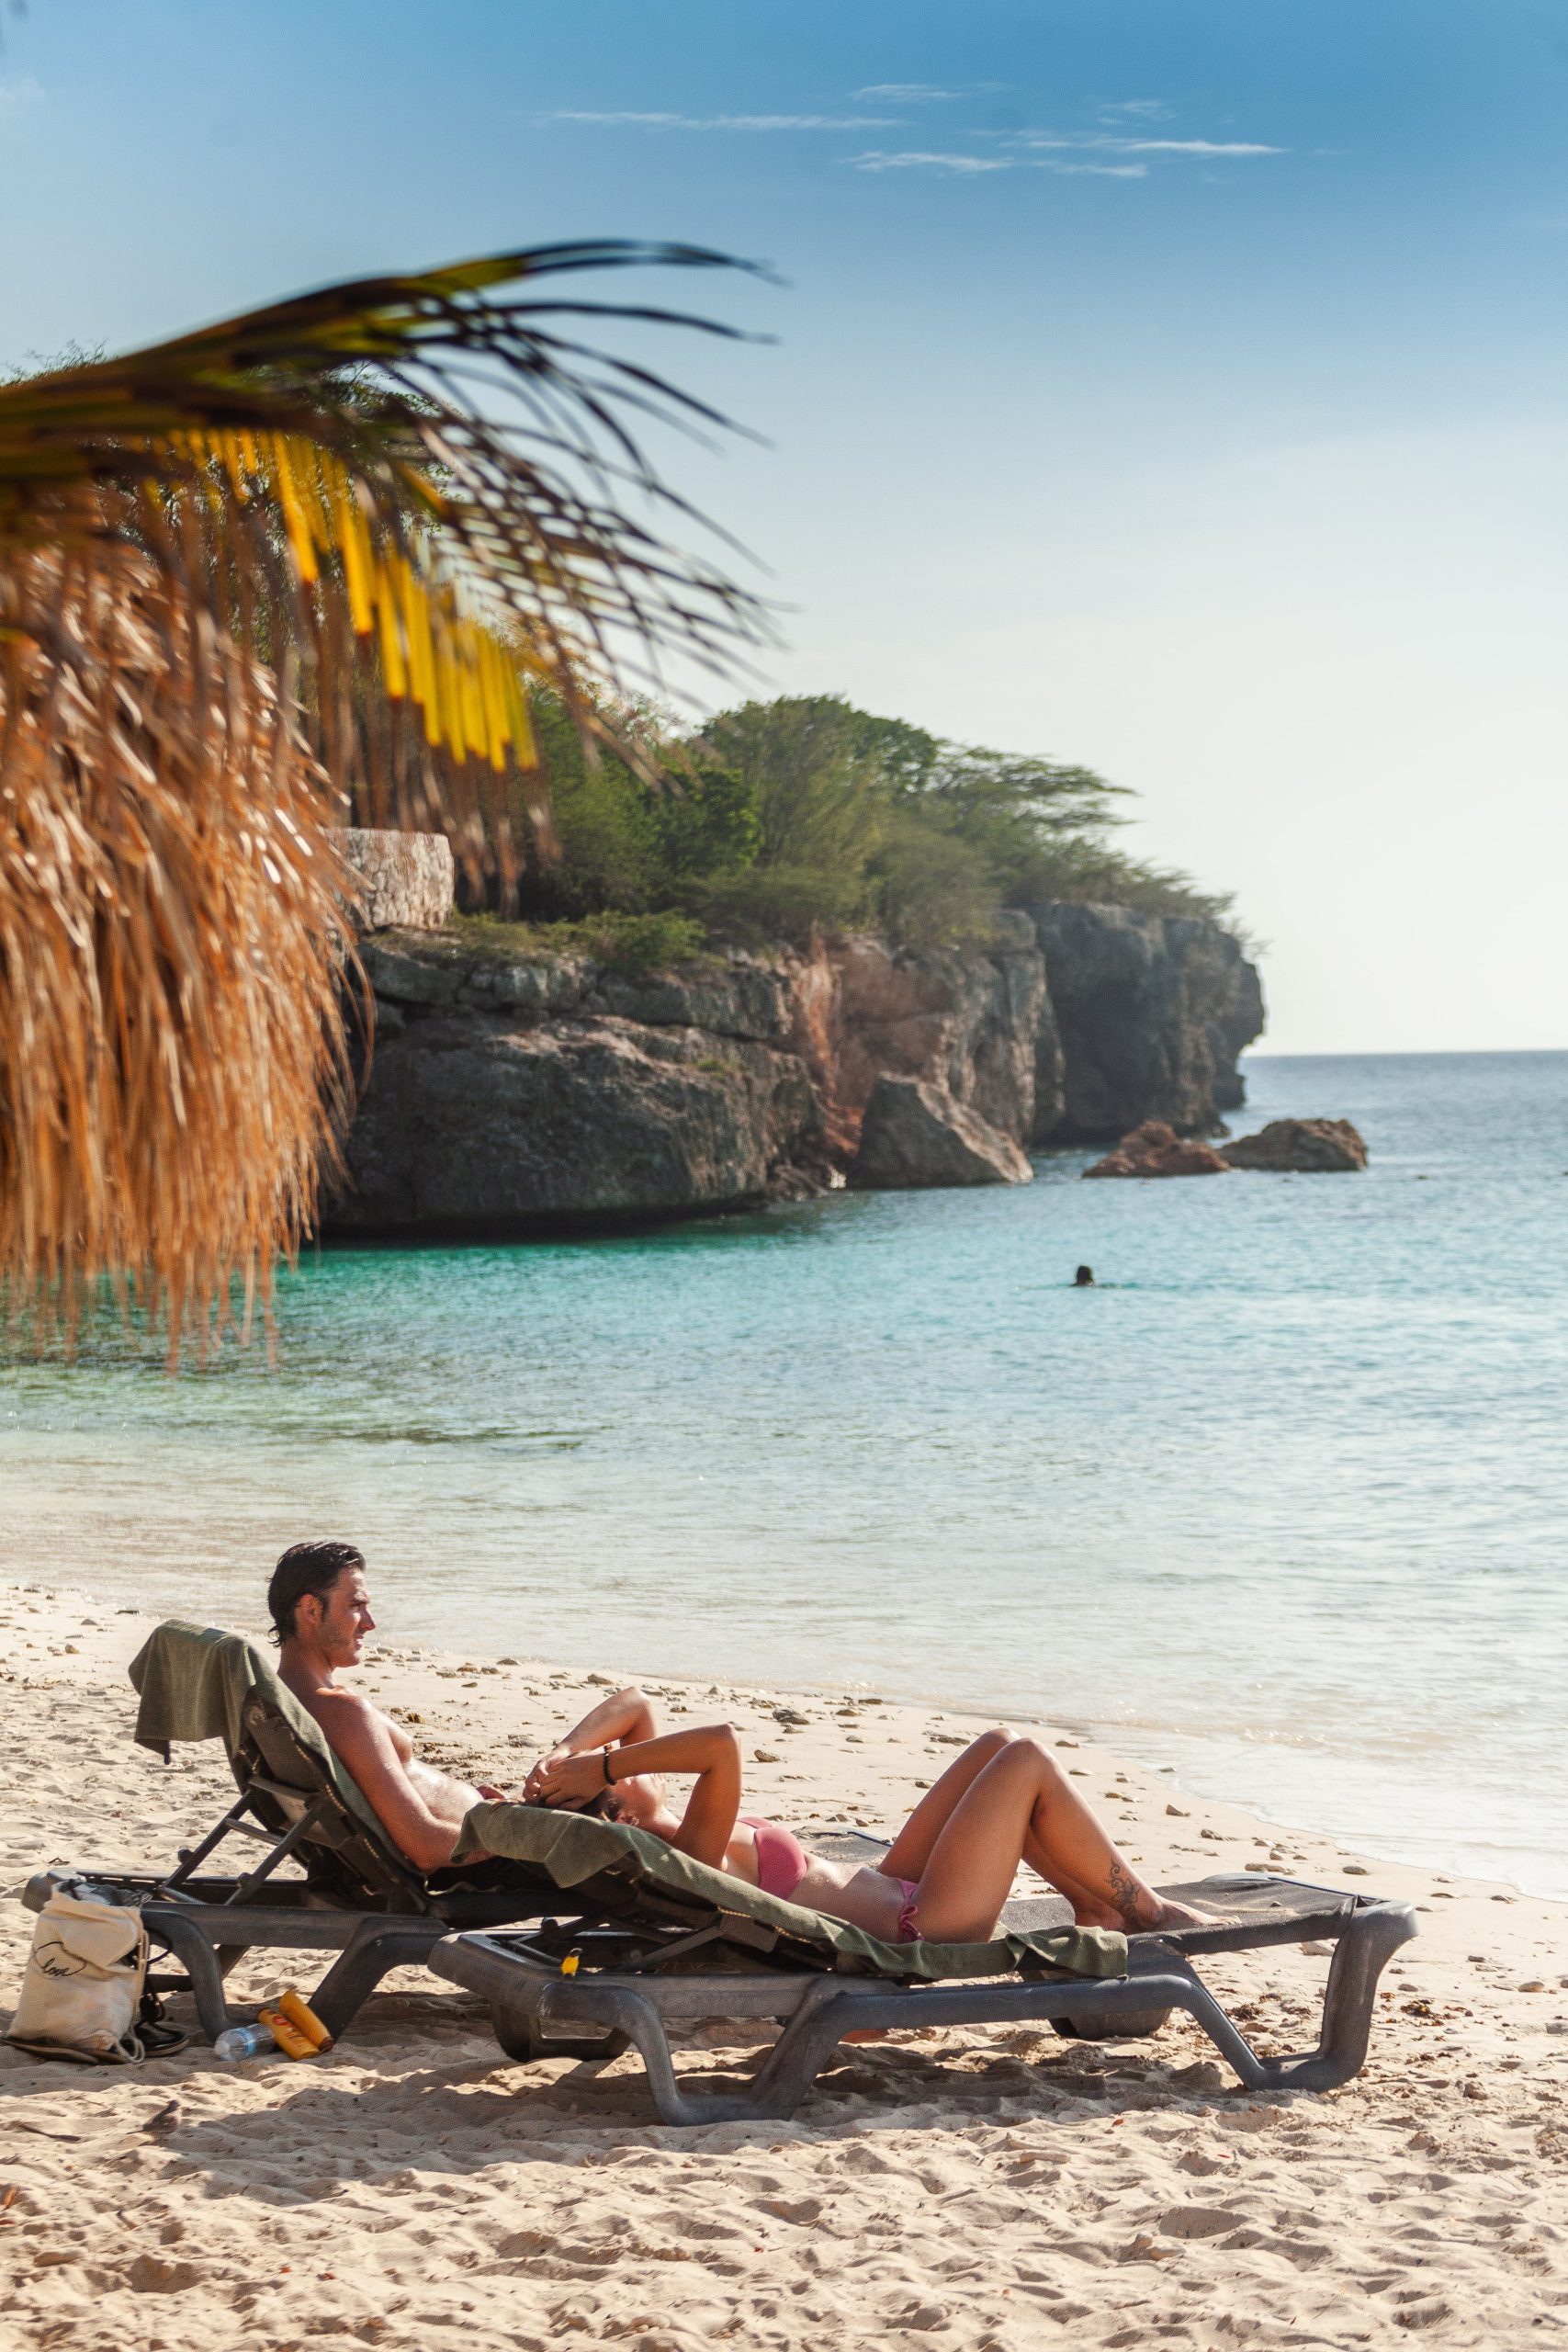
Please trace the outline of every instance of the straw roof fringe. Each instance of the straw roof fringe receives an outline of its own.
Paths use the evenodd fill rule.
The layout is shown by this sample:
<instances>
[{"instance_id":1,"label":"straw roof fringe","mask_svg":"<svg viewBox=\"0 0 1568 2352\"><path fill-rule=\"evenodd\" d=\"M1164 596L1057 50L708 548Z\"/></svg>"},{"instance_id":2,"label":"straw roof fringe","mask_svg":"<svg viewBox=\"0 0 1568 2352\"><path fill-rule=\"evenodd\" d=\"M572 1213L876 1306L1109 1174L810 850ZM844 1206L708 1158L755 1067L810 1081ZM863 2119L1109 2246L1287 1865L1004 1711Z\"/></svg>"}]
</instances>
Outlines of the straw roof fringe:
<instances>
[{"instance_id":1,"label":"straw roof fringe","mask_svg":"<svg viewBox=\"0 0 1568 2352\"><path fill-rule=\"evenodd\" d=\"M203 1347L265 1299L276 1263L311 1226L322 1159L333 1165L352 1099L344 983L355 976L344 910L356 886L332 842L328 780L281 709L275 680L211 628L191 629L188 605L153 563L123 543L74 553L38 552L0 571L0 1291L39 1344L73 1337L106 1283L123 1306L140 1305L166 1328L171 1358L193 1340Z\"/></svg>"}]
</instances>

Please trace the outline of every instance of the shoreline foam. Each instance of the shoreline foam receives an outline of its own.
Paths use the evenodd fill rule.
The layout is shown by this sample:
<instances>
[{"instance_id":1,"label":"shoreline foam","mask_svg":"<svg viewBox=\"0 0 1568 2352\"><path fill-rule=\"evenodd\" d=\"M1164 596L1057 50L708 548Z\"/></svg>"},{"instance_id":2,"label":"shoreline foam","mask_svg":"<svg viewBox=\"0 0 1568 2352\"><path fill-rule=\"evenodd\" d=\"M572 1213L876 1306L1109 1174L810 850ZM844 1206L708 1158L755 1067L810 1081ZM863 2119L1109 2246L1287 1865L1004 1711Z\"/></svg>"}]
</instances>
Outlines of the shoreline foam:
<instances>
[{"instance_id":1,"label":"shoreline foam","mask_svg":"<svg viewBox=\"0 0 1568 2352\"><path fill-rule=\"evenodd\" d=\"M651 2122L636 2064L512 2066L477 2008L410 1971L323 2062L221 2068L202 2045L138 2070L77 2071L0 2052L0 2334L24 2346L288 2347L324 2333L427 2352L432 2327L459 2327L477 2352L588 2338L682 2352L718 2339L819 2352L918 2337L977 2352L1018 2352L1071 2331L1077 2344L1399 2343L1416 2327L1445 2345L1494 2345L1568 2328L1568 1908L1450 1874L1382 1863L1198 1796L1069 1731L1049 1729L1104 1816L1157 1879L1260 1863L1410 1897L1423 1932L1388 1971L1366 2074L1325 2098L1243 2094L1182 2024L1146 2042L1077 2046L1048 2034L969 2030L846 2052L794 2122L678 2133ZM145 1867L212 1817L232 1787L217 1751L186 1751L168 1769L130 1744L133 1702L123 1668L151 1621L73 1591L0 1589L6 1725L0 1883L10 1896L40 1863L70 1858ZM889 1826L977 1719L838 1693L658 1676L668 1716L726 1713L743 1727L750 1795L796 1826ZM588 1671L392 1644L362 1668L364 1686L403 1713L427 1751L514 1785L534 1753L594 1695ZM1253 2030L1269 2044L1304 2025L1324 1962L1292 1950L1229 1960L1213 1972L1223 1992L1258 2002ZM13 1898L0 1906L0 2002L12 2000L33 1922ZM733 2028L694 2032L681 2064L700 2074L737 2064ZM243 1999L282 1983L263 1956L234 1982ZM786 1702L811 1720L790 1729L773 1713Z\"/></svg>"}]
</instances>

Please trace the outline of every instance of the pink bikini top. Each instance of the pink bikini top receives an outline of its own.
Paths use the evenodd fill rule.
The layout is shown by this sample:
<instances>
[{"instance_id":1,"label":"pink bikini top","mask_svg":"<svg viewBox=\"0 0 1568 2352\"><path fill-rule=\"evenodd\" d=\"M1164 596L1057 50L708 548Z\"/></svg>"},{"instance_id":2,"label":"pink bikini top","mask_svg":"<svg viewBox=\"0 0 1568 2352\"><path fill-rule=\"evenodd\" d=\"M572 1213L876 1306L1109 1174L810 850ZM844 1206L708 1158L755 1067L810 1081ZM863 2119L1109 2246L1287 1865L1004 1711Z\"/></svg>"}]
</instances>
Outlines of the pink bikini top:
<instances>
[{"instance_id":1,"label":"pink bikini top","mask_svg":"<svg viewBox=\"0 0 1568 2352\"><path fill-rule=\"evenodd\" d=\"M810 1867L810 1857L792 1832L763 1817L741 1815L739 1820L754 1830L759 1887L763 1893L788 1901Z\"/></svg>"}]
</instances>

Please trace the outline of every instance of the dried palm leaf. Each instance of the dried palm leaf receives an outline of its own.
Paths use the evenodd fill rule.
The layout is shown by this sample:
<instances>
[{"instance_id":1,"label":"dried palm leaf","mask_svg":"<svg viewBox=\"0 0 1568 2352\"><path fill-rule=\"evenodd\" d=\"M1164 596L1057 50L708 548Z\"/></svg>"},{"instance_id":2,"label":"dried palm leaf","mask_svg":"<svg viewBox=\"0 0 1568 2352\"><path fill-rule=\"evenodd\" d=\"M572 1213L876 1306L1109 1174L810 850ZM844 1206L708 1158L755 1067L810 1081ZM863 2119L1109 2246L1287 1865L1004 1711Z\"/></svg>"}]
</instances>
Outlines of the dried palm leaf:
<instances>
[{"instance_id":1,"label":"dried palm leaf","mask_svg":"<svg viewBox=\"0 0 1568 2352\"><path fill-rule=\"evenodd\" d=\"M654 516L686 513L642 457L627 413L712 423L711 413L637 366L570 339L583 316L705 326L664 311L502 290L638 260L716 266L718 255L608 243L551 248L310 294L124 358L86 363L0 388L0 1286L38 1333L71 1332L106 1277L181 1336L220 1330L238 1296L249 1309L313 1218L319 1171L349 1108L344 908L353 888L331 844L347 794L367 821L446 828L469 865L513 865L507 805L522 803L547 848L549 824L528 722L527 686L547 682L589 733L611 731L604 698L638 647L722 665L760 630L753 601L626 511L633 492ZM459 374L486 362L506 413L481 413Z\"/></svg>"},{"instance_id":2,"label":"dried palm leaf","mask_svg":"<svg viewBox=\"0 0 1568 2352\"><path fill-rule=\"evenodd\" d=\"M493 856L507 881L517 854L506 812L520 800L549 844L544 789L507 789L507 775L536 767L525 695L530 680L550 685L589 734L612 732L615 697L671 653L720 671L763 633L762 608L718 571L669 544L653 524L692 512L660 479L630 427L638 417L698 426L725 420L645 368L572 337L581 321L733 332L705 319L640 304L583 300L554 290L562 274L649 264L705 268L734 265L701 249L605 242L524 250L434 271L329 287L122 357L92 361L0 387L0 565L8 545L96 547L129 536L178 584L189 613L227 627L243 650L278 669L287 697L301 700L318 754L367 821L447 828L472 869ZM620 746L636 765L643 756L634 736Z\"/></svg>"},{"instance_id":3,"label":"dried palm leaf","mask_svg":"<svg viewBox=\"0 0 1568 2352\"><path fill-rule=\"evenodd\" d=\"M57 553L25 558L5 581L13 632L0 649L0 717L6 748L0 797L0 1263L13 1306L38 1340L72 1335L106 1274L167 1329L173 1356L186 1335L217 1336L236 1302L243 1321L314 1212L321 1161L332 1161L350 1096L344 991L346 878L324 825L328 784L262 671L231 700L218 665L203 680L185 659L168 582L137 551L121 548L87 564Z\"/></svg>"}]
</instances>

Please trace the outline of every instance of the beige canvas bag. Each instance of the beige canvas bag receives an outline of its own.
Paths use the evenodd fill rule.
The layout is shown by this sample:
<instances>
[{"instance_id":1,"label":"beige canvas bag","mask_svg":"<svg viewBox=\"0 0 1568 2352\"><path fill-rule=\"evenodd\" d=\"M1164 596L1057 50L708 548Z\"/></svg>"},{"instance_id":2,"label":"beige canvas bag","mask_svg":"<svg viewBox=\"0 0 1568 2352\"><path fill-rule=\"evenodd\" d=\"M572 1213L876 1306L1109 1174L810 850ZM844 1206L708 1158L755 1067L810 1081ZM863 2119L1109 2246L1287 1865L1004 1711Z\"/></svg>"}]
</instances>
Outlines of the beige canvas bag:
<instances>
[{"instance_id":1,"label":"beige canvas bag","mask_svg":"<svg viewBox=\"0 0 1568 2352\"><path fill-rule=\"evenodd\" d=\"M84 1882L75 1882L74 1891L56 1889L38 1919L19 2001L6 2041L42 2056L109 2064L140 2062L147 2053L138 2025L149 1945L139 1911L107 1901Z\"/></svg>"}]
</instances>

